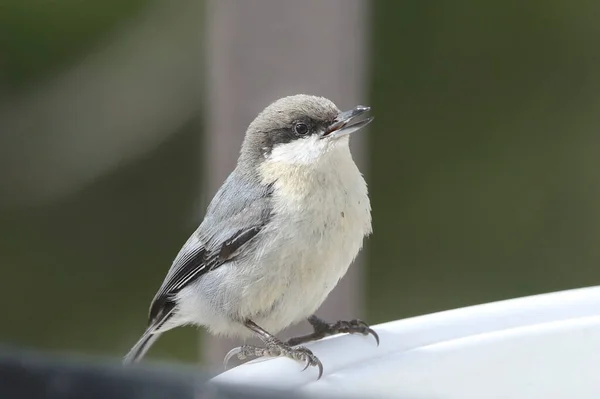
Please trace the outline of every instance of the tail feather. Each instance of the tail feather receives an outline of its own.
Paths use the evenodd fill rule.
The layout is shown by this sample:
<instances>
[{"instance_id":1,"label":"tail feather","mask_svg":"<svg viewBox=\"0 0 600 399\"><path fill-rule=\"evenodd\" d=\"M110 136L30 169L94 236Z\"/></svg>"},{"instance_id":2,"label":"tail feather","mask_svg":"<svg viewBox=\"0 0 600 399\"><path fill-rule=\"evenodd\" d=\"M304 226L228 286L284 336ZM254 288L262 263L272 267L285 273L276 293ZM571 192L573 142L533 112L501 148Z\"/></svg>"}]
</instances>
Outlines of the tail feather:
<instances>
[{"instance_id":1,"label":"tail feather","mask_svg":"<svg viewBox=\"0 0 600 399\"><path fill-rule=\"evenodd\" d=\"M123 359L123 364L127 364L136 363L140 361L144 356L150 348L155 341L160 337L161 333L155 332L155 328L151 327L146 330L142 336L138 341L127 354Z\"/></svg>"},{"instance_id":2,"label":"tail feather","mask_svg":"<svg viewBox=\"0 0 600 399\"><path fill-rule=\"evenodd\" d=\"M172 316L174 309L173 305L169 309L165 309L162 313L147 329L135 345L131 349L123 359L123 364L137 363L141 360L153 344L160 336L165 331L173 327L174 326L164 326Z\"/></svg>"}]
</instances>

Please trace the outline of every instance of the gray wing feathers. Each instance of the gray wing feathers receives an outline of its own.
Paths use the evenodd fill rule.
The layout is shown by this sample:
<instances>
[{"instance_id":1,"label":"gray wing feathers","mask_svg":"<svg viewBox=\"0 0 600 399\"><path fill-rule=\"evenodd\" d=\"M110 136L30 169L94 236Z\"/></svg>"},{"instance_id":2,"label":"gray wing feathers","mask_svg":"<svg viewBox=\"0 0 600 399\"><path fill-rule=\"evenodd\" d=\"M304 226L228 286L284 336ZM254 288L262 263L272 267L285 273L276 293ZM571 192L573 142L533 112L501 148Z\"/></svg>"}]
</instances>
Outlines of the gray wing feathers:
<instances>
[{"instance_id":1,"label":"gray wing feathers","mask_svg":"<svg viewBox=\"0 0 600 399\"><path fill-rule=\"evenodd\" d=\"M153 300L150 311L150 324L157 317L168 302L173 300L173 295L203 274L221 265L239 254L239 250L261 230L270 219L271 211L270 197L272 186L259 184L253 177L236 170L229 177L209 205L204 221L186 242L175 259L161 287Z\"/></svg>"}]
</instances>

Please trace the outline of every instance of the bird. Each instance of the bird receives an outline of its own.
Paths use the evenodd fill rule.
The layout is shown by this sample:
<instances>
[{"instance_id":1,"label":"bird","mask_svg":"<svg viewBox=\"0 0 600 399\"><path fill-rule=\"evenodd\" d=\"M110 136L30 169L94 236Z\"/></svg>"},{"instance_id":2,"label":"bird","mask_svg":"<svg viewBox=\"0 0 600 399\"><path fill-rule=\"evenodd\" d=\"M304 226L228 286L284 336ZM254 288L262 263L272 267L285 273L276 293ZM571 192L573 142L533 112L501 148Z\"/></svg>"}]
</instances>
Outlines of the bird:
<instances>
[{"instance_id":1,"label":"bird","mask_svg":"<svg viewBox=\"0 0 600 399\"><path fill-rule=\"evenodd\" d=\"M372 233L371 208L366 181L352 158L349 144L350 136L371 122L373 117L360 119L371 108L359 105L344 113L328 98L312 95L298 94L281 98L268 105L248 126L235 167L208 205L203 221L180 249L150 305L147 329L123 359L124 365L138 362L161 334L176 327L190 324L203 327L214 335L245 339L257 336L265 346L243 345L226 354L225 363L235 356L239 358L271 356L283 356L317 368L321 379L324 366L315 354L301 344L339 333L373 335L379 345L379 336L368 324L358 319L328 323L314 314L347 271L361 249L365 238ZM313 325L313 333L283 342L274 335L287 327L304 320Z\"/></svg>"}]
</instances>

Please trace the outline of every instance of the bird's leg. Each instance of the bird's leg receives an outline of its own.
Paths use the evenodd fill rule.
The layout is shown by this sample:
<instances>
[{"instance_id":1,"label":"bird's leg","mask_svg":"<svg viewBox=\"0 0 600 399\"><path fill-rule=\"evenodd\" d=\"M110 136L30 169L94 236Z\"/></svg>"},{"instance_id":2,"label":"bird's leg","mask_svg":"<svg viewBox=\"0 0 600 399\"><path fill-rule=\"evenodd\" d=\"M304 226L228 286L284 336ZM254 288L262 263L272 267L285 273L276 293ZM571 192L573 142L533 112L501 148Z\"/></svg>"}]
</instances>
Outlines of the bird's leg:
<instances>
[{"instance_id":1,"label":"bird's leg","mask_svg":"<svg viewBox=\"0 0 600 399\"><path fill-rule=\"evenodd\" d=\"M367 335L372 334L379 346L379 335L366 323L357 319L349 321L339 321L335 323L328 323L319 318L315 315L311 315L307 320L313 327L314 331L310 334L289 339L286 343L291 346L293 346L321 339L325 337L342 333L357 334Z\"/></svg>"},{"instance_id":2,"label":"bird's leg","mask_svg":"<svg viewBox=\"0 0 600 399\"><path fill-rule=\"evenodd\" d=\"M265 345L265 347L260 347L252 345L244 345L238 348L235 348L228 353L225 358L224 363L226 368L228 362L233 356L237 356L238 359L243 360L248 357L266 357L264 356L278 357L283 356L306 364L305 369L311 366L316 366L319 370L319 380L323 372L323 366L320 360L308 349L304 347L293 347L288 344L283 342L263 329L251 320L247 320L243 324L255 333Z\"/></svg>"}]
</instances>

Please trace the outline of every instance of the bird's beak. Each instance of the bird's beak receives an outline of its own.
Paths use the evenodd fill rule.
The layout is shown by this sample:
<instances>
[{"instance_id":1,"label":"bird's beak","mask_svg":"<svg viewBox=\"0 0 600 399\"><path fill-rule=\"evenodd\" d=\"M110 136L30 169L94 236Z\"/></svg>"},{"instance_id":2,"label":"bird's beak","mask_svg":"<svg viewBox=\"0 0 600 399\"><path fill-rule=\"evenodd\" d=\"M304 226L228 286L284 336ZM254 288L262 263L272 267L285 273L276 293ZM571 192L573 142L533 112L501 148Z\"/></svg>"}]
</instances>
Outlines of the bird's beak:
<instances>
[{"instance_id":1,"label":"bird's beak","mask_svg":"<svg viewBox=\"0 0 600 399\"><path fill-rule=\"evenodd\" d=\"M336 138L347 135L359 130L371 122L375 118L371 117L351 124L350 122L359 116L369 111L370 107L360 105L349 111L342 112L337 116L335 120L325 131L322 136L322 138L328 137L332 138Z\"/></svg>"}]
</instances>

